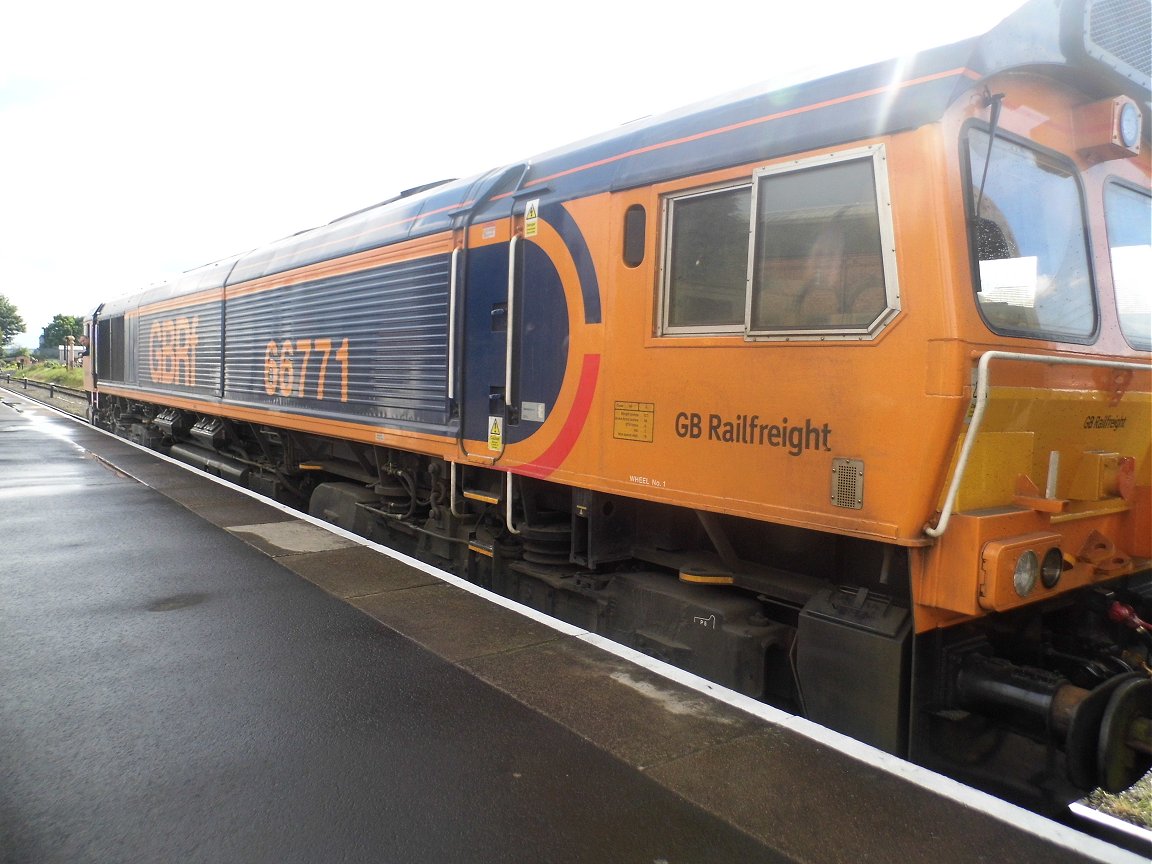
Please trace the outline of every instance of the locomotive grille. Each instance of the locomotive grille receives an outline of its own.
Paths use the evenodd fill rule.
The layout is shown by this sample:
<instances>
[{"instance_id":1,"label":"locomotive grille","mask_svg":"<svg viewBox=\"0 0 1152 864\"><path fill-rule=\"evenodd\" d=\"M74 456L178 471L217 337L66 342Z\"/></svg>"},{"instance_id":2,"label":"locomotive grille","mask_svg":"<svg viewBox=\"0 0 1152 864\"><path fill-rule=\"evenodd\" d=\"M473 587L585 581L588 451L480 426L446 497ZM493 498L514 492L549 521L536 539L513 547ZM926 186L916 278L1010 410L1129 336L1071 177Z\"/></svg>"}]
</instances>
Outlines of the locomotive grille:
<instances>
[{"instance_id":1,"label":"locomotive grille","mask_svg":"<svg viewBox=\"0 0 1152 864\"><path fill-rule=\"evenodd\" d=\"M861 509L863 501L863 486L864 464L861 460L838 458L833 460L832 472L831 499L833 506L851 509Z\"/></svg>"},{"instance_id":2,"label":"locomotive grille","mask_svg":"<svg viewBox=\"0 0 1152 864\"><path fill-rule=\"evenodd\" d=\"M1147 79L1152 73L1152 7L1147 0L1099 0L1088 7L1086 17L1086 47L1090 53L1109 64L1132 69Z\"/></svg>"}]
</instances>

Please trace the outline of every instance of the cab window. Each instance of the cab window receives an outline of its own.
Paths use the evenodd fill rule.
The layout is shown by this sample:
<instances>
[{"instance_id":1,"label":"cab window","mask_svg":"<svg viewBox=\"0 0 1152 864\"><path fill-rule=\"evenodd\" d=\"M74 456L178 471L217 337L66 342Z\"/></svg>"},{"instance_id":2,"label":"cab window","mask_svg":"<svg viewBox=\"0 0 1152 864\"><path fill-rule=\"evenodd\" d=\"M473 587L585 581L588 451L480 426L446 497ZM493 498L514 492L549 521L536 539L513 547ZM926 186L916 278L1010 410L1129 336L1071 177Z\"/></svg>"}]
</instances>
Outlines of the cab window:
<instances>
[{"instance_id":1,"label":"cab window","mask_svg":"<svg viewBox=\"0 0 1152 864\"><path fill-rule=\"evenodd\" d=\"M1152 264L1152 196L1118 184L1110 184L1105 193L1105 213L1115 296L1121 329L1126 339L1135 348L1152 351L1152 284L1149 280Z\"/></svg>"},{"instance_id":2,"label":"cab window","mask_svg":"<svg viewBox=\"0 0 1152 864\"><path fill-rule=\"evenodd\" d=\"M1071 169L1059 160L997 135L994 142L986 132L973 129L968 136L971 200L970 238L976 263L976 295L982 316L992 331L1006 335L1085 342L1096 332L1096 316L1080 188Z\"/></svg>"},{"instance_id":3,"label":"cab window","mask_svg":"<svg viewBox=\"0 0 1152 864\"><path fill-rule=\"evenodd\" d=\"M670 196L664 200L665 246L663 263L661 333L667 335L743 333L746 340L783 339L871 339L900 308L883 146L874 146L764 168L754 173L752 182Z\"/></svg>"},{"instance_id":4,"label":"cab window","mask_svg":"<svg viewBox=\"0 0 1152 864\"><path fill-rule=\"evenodd\" d=\"M665 206L668 245L665 252L665 296L663 330L667 333L712 333L742 330L745 315L749 221L751 186L744 185L712 190L666 199Z\"/></svg>"},{"instance_id":5,"label":"cab window","mask_svg":"<svg viewBox=\"0 0 1152 864\"><path fill-rule=\"evenodd\" d=\"M878 208L878 186L872 157L837 161L793 171L768 171L758 177L755 193L755 233L749 325L750 334L785 334L798 331L825 331L866 334L874 323L881 322L891 307L886 285L883 231Z\"/></svg>"}]
</instances>

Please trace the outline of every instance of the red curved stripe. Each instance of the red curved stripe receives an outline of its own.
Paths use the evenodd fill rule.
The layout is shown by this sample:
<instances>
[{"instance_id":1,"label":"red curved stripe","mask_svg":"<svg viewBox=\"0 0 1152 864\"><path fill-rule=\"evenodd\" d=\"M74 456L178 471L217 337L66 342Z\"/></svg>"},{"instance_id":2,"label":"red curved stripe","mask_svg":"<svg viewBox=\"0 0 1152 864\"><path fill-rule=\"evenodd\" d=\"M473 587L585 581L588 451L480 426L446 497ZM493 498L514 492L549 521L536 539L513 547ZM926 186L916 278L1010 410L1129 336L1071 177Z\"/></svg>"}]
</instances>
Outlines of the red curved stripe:
<instances>
[{"instance_id":1,"label":"red curved stripe","mask_svg":"<svg viewBox=\"0 0 1152 864\"><path fill-rule=\"evenodd\" d=\"M576 393L568 418L551 446L537 459L515 469L515 473L537 478L544 478L553 473L571 452L583 429L591 410L599 373L601 354L585 354L583 361Z\"/></svg>"}]
</instances>

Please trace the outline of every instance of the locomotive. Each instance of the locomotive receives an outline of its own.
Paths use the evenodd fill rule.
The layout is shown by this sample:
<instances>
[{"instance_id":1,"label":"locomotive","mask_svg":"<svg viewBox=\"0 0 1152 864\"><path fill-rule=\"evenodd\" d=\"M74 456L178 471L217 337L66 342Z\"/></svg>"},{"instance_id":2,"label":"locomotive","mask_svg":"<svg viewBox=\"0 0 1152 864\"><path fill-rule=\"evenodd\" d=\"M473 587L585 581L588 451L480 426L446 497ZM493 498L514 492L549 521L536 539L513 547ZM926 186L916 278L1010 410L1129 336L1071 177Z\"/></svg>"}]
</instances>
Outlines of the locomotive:
<instances>
[{"instance_id":1,"label":"locomotive","mask_svg":"<svg viewBox=\"0 0 1152 864\"><path fill-rule=\"evenodd\" d=\"M985 35L780 90L738 94L647 120L471 178L425 185L361 211L99 306L87 322L90 420L101 427L445 568L530 606L1012 800L1050 811L1094 788L1123 789L1149 770L1152 702L1152 380L1148 0L1031 0Z\"/></svg>"}]
</instances>

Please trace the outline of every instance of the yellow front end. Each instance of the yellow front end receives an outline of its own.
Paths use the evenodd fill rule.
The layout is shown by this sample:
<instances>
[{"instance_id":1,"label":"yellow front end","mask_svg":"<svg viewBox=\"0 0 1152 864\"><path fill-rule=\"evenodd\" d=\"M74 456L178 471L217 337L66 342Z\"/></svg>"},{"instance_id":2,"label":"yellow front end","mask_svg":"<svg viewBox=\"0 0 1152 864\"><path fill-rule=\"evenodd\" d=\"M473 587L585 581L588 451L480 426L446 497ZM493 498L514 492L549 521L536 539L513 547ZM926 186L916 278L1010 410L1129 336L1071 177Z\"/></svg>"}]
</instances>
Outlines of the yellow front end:
<instances>
[{"instance_id":1,"label":"yellow front end","mask_svg":"<svg viewBox=\"0 0 1152 864\"><path fill-rule=\"evenodd\" d=\"M1062 372L1063 386L998 385L996 379L1020 378L1022 366L1033 376L1060 376L1059 368L1036 356L1022 361L1007 357L989 372L994 382L988 388L979 428L969 419L952 468L953 501L941 500L942 519L929 531L943 529L935 546L923 553L924 565L919 594L921 630L956 617L1003 611L1147 569L1152 551L1152 466L1148 431L1152 417L1148 375L1119 366L1075 365Z\"/></svg>"}]
</instances>

